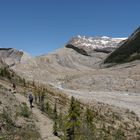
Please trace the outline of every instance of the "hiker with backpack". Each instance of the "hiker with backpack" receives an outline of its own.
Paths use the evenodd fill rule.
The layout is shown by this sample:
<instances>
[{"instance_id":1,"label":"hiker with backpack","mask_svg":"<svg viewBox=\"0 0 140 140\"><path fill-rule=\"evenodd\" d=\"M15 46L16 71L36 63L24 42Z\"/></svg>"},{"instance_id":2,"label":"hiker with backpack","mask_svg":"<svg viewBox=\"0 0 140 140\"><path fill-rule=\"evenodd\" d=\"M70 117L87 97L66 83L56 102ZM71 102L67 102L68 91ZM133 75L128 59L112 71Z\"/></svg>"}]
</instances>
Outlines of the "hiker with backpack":
<instances>
[{"instance_id":1,"label":"hiker with backpack","mask_svg":"<svg viewBox=\"0 0 140 140\"><path fill-rule=\"evenodd\" d=\"M29 98L30 108L34 107L33 106L32 104L33 102L33 96L31 92L29 94Z\"/></svg>"}]
</instances>

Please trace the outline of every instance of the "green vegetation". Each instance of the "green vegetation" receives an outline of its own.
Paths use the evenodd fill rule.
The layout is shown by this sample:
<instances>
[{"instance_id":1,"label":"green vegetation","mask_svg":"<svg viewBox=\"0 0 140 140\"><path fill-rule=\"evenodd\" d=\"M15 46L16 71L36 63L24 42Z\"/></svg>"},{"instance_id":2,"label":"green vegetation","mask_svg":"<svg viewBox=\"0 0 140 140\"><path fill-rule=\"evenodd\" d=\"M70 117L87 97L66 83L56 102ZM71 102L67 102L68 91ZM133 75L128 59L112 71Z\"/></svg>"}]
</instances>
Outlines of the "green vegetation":
<instances>
[{"instance_id":1,"label":"green vegetation","mask_svg":"<svg viewBox=\"0 0 140 140\"><path fill-rule=\"evenodd\" d=\"M136 120L136 123L140 124L139 119L136 119L136 115L131 113L130 111L127 112L129 120L131 117L132 121L126 122L125 121L120 115L107 106L100 104L97 103L96 106L89 107L81 103L73 97L69 100L64 97L57 91L51 87L49 85L47 88L39 87L36 86L36 90L35 88L36 93L37 103L40 107L41 110L45 113L54 121L53 130L54 135L58 136L59 137L63 140L95 140L93 139L100 140L115 140L119 139L126 140L128 136L132 139L137 140L137 139L139 135L139 128L134 125ZM43 111L42 109L42 104L44 107ZM43 100L41 99L41 95L43 98ZM42 96L42 92L44 95Z\"/></svg>"},{"instance_id":2,"label":"green vegetation","mask_svg":"<svg viewBox=\"0 0 140 140\"><path fill-rule=\"evenodd\" d=\"M56 102L54 108L53 113L54 117L53 118L54 122L53 129L53 134L56 136L58 136L58 118L57 109L57 105Z\"/></svg>"},{"instance_id":3,"label":"green vegetation","mask_svg":"<svg viewBox=\"0 0 140 140\"><path fill-rule=\"evenodd\" d=\"M21 110L20 115L24 117L29 118L31 114L31 110L30 112L29 109L26 103L23 102L21 106Z\"/></svg>"},{"instance_id":4,"label":"green vegetation","mask_svg":"<svg viewBox=\"0 0 140 140\"><path fill-rule=\"evenodd\" d=\"M48 103L50 102L46 102L45 107L45 111L47 114L51 114L52 113L52 109L50 104Z\"/></svg>"},{"instance_id":5,"label":"green vegetation","mask_svg":"<svg viewBox=\"0 0 140 140\"><path fill-rule=\"evenodd\" d=\"M11 112L9 108L5 109L6 108L3 108L3 112L0 114L0 118L2 118L2 121L6 123L7 124L6 129L8 130L15 125L15 122L12 118Z\"/></svg>"},{"instance_id":6,"label":"green vegetation","mask_svg":"<svg viewBox=\"0 0 140 140\"><path fill-rule=\"evenodd\" d=\"M127 138L125 136L123 131L121 127L119 128L118 129L115 133L114 135L115 139L116 140L126 140Z\"/></svg>"},{"instance_id":7,"label":"green vegetation","mask_svg":"<svg viewBox=\"0 0 140 140\"><path fill-rule=\"evenodd\" d=\"M127 114L130 114L129 119L133 118L134 120L134 121L130 121L127 123L121 118L119 114L112 111L111 108L105 107L105 105L101 105L95 104L98 106L89 107L81 103L73 97L70 100L53 87L49 85L47 85L45 89L44 86L37 86L35 82L28 82L21 78L21 83L18 84L26 89L32 89L36 99L35 100L41 111L45 113L54 121L53 130L54 135L58 136L59 137L63 140L94 140L94 139L98 140L113 139L115 140L120 139L125 140L129 135L130 139L137 140L139 135L139 129L135 124L135 120L139 125L139 119L136 119L134 114L128 111ZM26 104L23 103L19 112L20 117L22 116L27 119L31 118L30 112ZM37 134L34 134L33 130L33 125L30 125L32 129L28 131L29 125L23 130L22 129L22 133L18 133L22 135L22 134L27 133L24 130L27 130L28 133L24 136L27 136L26 139L34 138L34 140L38 139L33 136ZM34 131L37 132L37 130Z\"/></svg>"},{"instance_id":8,"label":"green vegetation","mask_svg":"<svg viewBox=\"0 0 140 140\"><path fill-rule=\"evenodd\" d=\"M94 115L92 110L88 108L87 108L85 113L85 117L84 124L83 128L85 136L85 139L90 139L88 140L93 139L95 139L95 135L93 134L97 133L94 131L96 131L96 127L94 123Z\"/></svg>"},{"instance_id":9,"label":"green vegetation","mask_svg":"<svg viewBox=\"0 0 140 140\"><path fill-rule=\"evenodd\" d=\"M0 140L10 140L14 139L13 140L17 138L21 140L34 140L32 139L37 140L40 138L40 134L38 132L36 128L32 123L27 124L23 124L21 127L16 121L17 121L17 116L18 118L17 114L13 116L12 113L9 108L5 108L4 107L3 112L0 113Z\"/></svg>"},{"instance_id":10,"label":"green vegetation","mask_svg":"<svg viewBox=\"0 0 140 140\"><path fill-rule=\"evenodd\" d=\"M0 71L0 76L3 77L10 79L11 79L12 76L8 68L1 68Z\"/></svg>"},{"instance_id":11,"label":"green vegetation","mask_svg":"<svg viewBox=\"0 0 140 140\"><path fill-rule=\"evenodd\" d=\"M66 125L67 127L66 131L68 132L66 132L67 138L69 140L74 140L79 138L79 129L81 125L80 116L81 112L79 111L81 111L80 107L80 103L73 98L75 97L72 97L71 100L70 107L68 113L67 121Z\"/></svg>"},{"instance_id":12,"label":"green vegetation","mask_svg":"<svg viewBox=\"0 0 140 140\"><path fill-rule=\"evenodd\" d=\"M5 88L1 85L0 86L0 103L1 101L0 110L0 140L38 140L40 139L40 135L35 125L34 124L32 116L30 111L29 110L29 109L25 103L23 103L20 105L17 101L16 103L15 97L14 95L9 93L9 90ZM4 102L3 100L4 98Z\"/></svg>"},{"instance_id":13,"label":"green vegetation","mask_svg":"<svg viewBox=\"0 0 140 140\"><path fill-rule=\"evenodd\" d=\"M140 36L140 26L129 38L129 39L124 42L123 43L123 44L108 56L104 62L105 63L123 63L132 61L136 60L140 60L140 38L139 40Z\"/></svg>"}]
</instances>

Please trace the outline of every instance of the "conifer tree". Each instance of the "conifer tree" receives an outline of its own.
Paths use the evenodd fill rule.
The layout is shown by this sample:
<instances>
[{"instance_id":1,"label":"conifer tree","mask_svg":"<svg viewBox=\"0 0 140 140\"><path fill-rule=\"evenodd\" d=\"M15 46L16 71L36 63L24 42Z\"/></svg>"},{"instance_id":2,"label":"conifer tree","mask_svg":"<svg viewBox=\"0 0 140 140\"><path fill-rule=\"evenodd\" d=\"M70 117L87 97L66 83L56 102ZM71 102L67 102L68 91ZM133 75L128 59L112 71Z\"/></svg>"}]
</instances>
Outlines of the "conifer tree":
<instances>
[{"instance_id":1,"label":"conifer tree","mask_svg":"<svg viewBox=\"0 0 140 140\"><path fill-rule=\"evenodd\" d=\"M76 140L76 136L77 138L79 134L78 135L78 130L80 127L80 103L73 98L75 97L72 97L71 100L70 108L68 114L69 112L68 116L67 131L67 139L70 140Z\"/></svg>"},{"instance_id":2,"label":"conifer tree","mask_svg":"<svg viewBox=\"0 0 140 140\"><path fill-rule=\"evenodd\" d=\"M54 119L57 119L58 118L57 109L57 105L55 101L54 111L53 109Z\"/></svg>"},{"instance_id":3,"label":"conifer tree","mask_svg":"<svg viewBox=\"0 0 140 140\"><path fill-rule=\"evenodd\" d=\"M37 93L36 92L34 93L35 99L35 103L37 103Z\"/></svg>"},{"instance_id":4,"label":"conifer tree","mask_svg":"<svg viewBox=\"0 0 140 140\"><path fill-rule=\"evenodd\" d=\"M35 81L33 79L32 84L32 86L35 87Z\"/></svg>"},{"instance_id":5,"label":"conifer tree","mask_svg":"<svg viewBox=\"0 0 140 140\"><path fill-rule=\"evenodd\" d=\"M57 107L57 103L55 101L55 104L53 112L54 118L52 119L54 119L53 132L54 135L58 136L58 120Z\"/></svg>"},{"instance_id":6,"label":"conifer tree","mask_svg":"<svg viewBox=\"0 0 140 140\"><path fill-rule=\"evenodd\" d=\"M26 87L26 83L25 78L22 79L23 83L23 86Z\"/></svg>"},{"instance_id":7,"label":"conifer tree","mask_svg":"<svg viewBox=\"0 0 140 140\"><path fill-rule=\"evenodd\" d=\"M38 97L39 105L41 102L41 94L39 90L38 92Z\"/></svg>"},{"instance_id":8,"label":"conifer tree","mask_svg":"<svg viewBox=\"0 0 140 140\"><path fill-rule=\"evenodd\" d=\"M63 126L63 115L61 111L60 112L58 117L58 121L59 129L62 130Z\"/></svg>"},{"instance_id":9,"label":"conifer tree","mask_svg":"<svg viewBox=\"0 0 140 140\"><path fill-rule=\"evenodd\" d=\"M52 110L50 106L49 102L46 102L45 106L45 110L48 114L49 116L49 112L50 114Z\"/></svg>"},{"instance_id":10,"label":"conifer tree","mask_svg":"<svg viewBox=\"0 0 140 140\"><path fill-rule=\"evenodd\" d=\"M56 136L58 136L58 127L56 119L54 122L53 129L53 134Z\"/></svg>"},{"instance_id":11,"label":"conifer tree","mask_svg":"<svg viewBox=\"0 0 140 140\"><path fill-rule=\"evenodd\" d=\"M86 114L86 121L88 126L91 127L92 127L93 123L93 112L88 108L87 107Z\"/></svg>"},{"instance_id":12,"label":"conifer tree","mask_svg":"<svg viewBox=\"0 0 140 140\"><path fill-rule=\"evenodd\" d=\"M44 102L45 98L45 94L44 91L41 91L41 95L40 99L41 103L41 111L45 111Z\"/></svg>"},{"instance_id":13,"label":"conifer tree","mask_svg":"<svg viewBox=\"0 0 140 140\"><path fill-rule=\"evenodd\" d=\"M83 124L83 128L82 133L83 131L83 136L84 138L89 140L96 139L95 136L95 128L96 128L93 121L94 121L94 115L92 110L88 108L87 107L85 114L85 120L83 121L84 123Z\"/></svg>"}]
</instances>

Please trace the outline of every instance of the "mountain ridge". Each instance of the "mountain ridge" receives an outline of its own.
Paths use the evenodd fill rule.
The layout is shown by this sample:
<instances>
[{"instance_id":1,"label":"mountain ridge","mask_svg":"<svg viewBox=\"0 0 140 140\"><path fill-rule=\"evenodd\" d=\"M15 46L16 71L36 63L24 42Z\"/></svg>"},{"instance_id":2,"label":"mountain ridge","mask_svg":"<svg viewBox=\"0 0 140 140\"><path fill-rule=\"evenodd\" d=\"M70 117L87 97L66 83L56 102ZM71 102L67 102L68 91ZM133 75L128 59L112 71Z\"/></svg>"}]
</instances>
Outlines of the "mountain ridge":
<instances>
[{"instance_id":1,"label":"mountain ridge","mask_svg":"<svg viewBox=\"0 0 140 140\"><path fill-rule=\"evenodd\" d=\"M105 36L101 37L89 37L81 36L77 36L75 37L74 37L68 41L68 43L64 46L66 47L75 49L75 50L80 52L85 55L90 56L92 56L93 51L99 51L105 53L109 53L116 49L118 44L119 43L127 38L113 38Z\"/></svg>"},{"instance_id":2,"label":"mountain ridge","mask_svg":"<svg viewBox=\"0 0 140 140\"><path fill-rule=\"evenodd\" d=\"M132 61L137 60L139 60L140 58L140 40L139 42L140 38L140 27L138 28L132 33L128 39L123 42L120 46L105 59L104 63L123 63Z\"/></svg>"}]
</instances>

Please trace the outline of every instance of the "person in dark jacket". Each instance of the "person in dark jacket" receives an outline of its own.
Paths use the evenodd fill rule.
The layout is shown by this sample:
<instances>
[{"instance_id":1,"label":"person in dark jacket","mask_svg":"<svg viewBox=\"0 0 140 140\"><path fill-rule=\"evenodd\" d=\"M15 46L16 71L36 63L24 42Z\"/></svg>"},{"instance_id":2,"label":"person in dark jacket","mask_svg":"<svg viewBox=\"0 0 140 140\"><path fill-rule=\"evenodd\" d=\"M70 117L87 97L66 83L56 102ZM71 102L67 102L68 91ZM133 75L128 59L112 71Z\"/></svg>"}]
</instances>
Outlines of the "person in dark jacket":
<instances>
[{"instance_id":1,"label":"person in dark jacket","mask_svg":"<svg viewBox=\"0 0 140 140\"><path fill-rule=\"evenodd\" d=\"M32 104L33 102L33 97L32 93L29 94L29 98L30 108L34 107L33 106Z\"/></svg>"},{"instance_id":2,"label":"person in dark jacket","mask_svg":"<svg viewBox=\"0 0 140 140\"><path fill-rule=\"evenodd\" d=\"M14 82L13 84L13 90L17 89L16 88L16 84Z\"/></svg>"}]
</instances>

